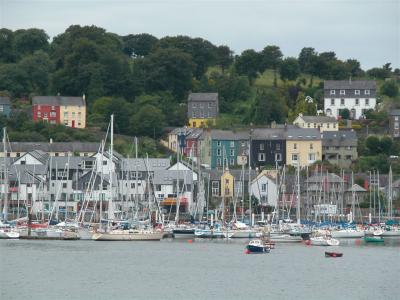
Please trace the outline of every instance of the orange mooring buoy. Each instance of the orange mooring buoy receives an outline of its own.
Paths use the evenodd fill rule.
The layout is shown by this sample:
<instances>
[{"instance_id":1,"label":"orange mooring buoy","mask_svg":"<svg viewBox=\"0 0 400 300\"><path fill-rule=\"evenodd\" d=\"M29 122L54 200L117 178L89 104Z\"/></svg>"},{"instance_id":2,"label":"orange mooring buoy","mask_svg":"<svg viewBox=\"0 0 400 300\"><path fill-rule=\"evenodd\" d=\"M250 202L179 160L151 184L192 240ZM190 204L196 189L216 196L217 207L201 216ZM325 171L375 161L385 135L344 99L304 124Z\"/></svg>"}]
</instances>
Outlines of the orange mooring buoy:
<instances>
[{"instance_id":1,"label":"orange mooring buoy","mask_svg":"<svg viewBox=\"0 0 400 300\"><path fill-rule=\"evenodd\" d=\"M192 244L193 242L193 240L191 239L187 241L189 242L188 243Z\"/></svg>"}]
</instances>

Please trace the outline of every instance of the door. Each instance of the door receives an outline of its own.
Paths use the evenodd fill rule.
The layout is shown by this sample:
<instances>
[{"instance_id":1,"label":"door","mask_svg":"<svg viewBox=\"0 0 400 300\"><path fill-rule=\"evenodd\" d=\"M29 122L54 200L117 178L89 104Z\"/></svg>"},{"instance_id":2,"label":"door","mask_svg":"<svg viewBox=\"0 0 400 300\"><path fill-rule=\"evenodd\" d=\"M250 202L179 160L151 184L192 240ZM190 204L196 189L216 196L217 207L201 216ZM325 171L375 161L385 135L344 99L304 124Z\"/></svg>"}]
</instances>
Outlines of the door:
<instances>
[{"instance_id":1,"label":"door","mask_svg":"<svg viewBox=\"0 0 400 300\"><path fill-rule=\"evenodd\" d=\"M72 128L75 128L75 120L72 120Z\"/></svg>"}]
</instances>

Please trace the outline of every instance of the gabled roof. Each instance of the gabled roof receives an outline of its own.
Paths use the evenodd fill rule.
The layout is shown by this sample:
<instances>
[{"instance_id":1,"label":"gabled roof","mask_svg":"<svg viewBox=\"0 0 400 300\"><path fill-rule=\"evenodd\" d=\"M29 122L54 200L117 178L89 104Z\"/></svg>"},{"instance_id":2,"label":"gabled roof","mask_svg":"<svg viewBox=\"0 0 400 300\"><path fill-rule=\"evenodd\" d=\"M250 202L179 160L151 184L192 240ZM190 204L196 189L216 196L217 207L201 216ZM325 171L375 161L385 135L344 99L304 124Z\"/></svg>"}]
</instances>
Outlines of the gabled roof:
<instances>
[{"instance_id":1,"label":"gabled roof","mask_svg":"<svg viewBox=\"0 0 400 300\"><path fill-rule=\"evenodd\" d=\"M193 178L192 171L188 170L158 170L154 172L154 181L153 179L154 184L166 184L171 185L175 181L178 179L180 180L184 180L185 184L192 184L193 180Z\"/></svg>"},{"instance_id":2,"label":"gabled roof","mask_svg":"<svg viewBox=\"0 0 400 300\"><path fill-rule=\"evenodd\" d=\"M11 105L10 98L11 97L4 96L0 96L0 104L3 105Z\"/></svg>"},{"instance_id":3,"label":"gabled roof","mask_svg":"<svg viewBox=\"0 0 400 300\"><path fill-rule=\"evenodd\" d=\"M222 130L212 130L211 133L211 139L216 140L248 140L249 138L249 131L240 131Z\"/></svg>"},{"instance_id":4,"label":"gabled roof","mask_svg":"<svg viewBox=\"0 0 400 300\"><path fill-rule=\"evenodd\" d=\"M285 139L285 128L255 128L251 134L251 138L255 140L258 139L264 139L273 140L273 139L277 140L281 140Z\"/></svg>"},{"instance_id":5,"label":"gabled roof","mask_svg":"<svg viewBox=\"0 0 400 300\"><path fill-rule=\"evenodd\" d=\"M367 192L367 190L360 186L361 185L355 184L346 191L351 192Z\"/></svg>"},{"instance_id":6,"label":"gabled roof","mask_svg":"<svg viewBox=\"0 0 400 300\"><path fill-rule=\"evenodd\" d=\"M357 142L358 140L357 135L355 131L346 130L342 130L340 131L326 131L322 133L322 142L323 146L357 146Z\"/></svg>"},{"instance_id":7,"label":"gabled roof","mask_svg":"<svg viewBox=\"0 0 400 300\"><path fill-rule=\"evenodd\" d=\"M55 142L51 143L47 142L11 142L6 145L9 152L13 151L14 152L27 152L35 150L40 150L46 152L73 152L71 153L78 152L97 152L99 149L99 143L85 142ZM3 142L0 143L0 148L3 149Z\"/></svg>"},{"instance_id":8,"label":"gabled roof","mask_svg":"<svg viewBox=\"0 0 400 300\"><path fill-rule=\"evenodd\" d=\"M188 97L188 102L197 101L207 101L209 102L218 101L218 93L190 93Z\"/></svg>"},{"instance_id":9,"label":"gabled roof","mask_svg":"<svg viewBox=\"0 0 400 300\"><path fill-rule=\"evenodd\" d=\"M16 159L15 161L17 161L21 159L23 157L27 155L31 155L33 157L37 160L44 165L46 164L49 158L49 154L44 152L40 150L35 150L28 152L22 156Z\"/></svg>"},{"instance_id":10,"label":"gabled roof","mask_svg":"<svg viewBox=\"0 0 400 300\"><path fill-rule=\"evenodd\" d=\"M86 105L85 100L81 97L60 96L34 96L32 100L32 104L35 105L47 105L58 106L56 105L65 106L69 106L67 105L76 106L84 106Z\"/></svg>"},{"instance_id":11,"label":"gabled roof","mask_svg":"<svg viewBox=\"0 0 400 300\"><path fill-rule=\"evenodd\" d=\"M298 116L301 118L306 122L309 123L335 123L339 122L333 117L325 116Z\"/></svg>"},{"instance_id":12,"label":"gabled roof","mask_svg":"<svg viewBox=\"0 0 400 300\"><path fill-rule=\"evenodd\" d=\"M314 175L310 176L306 182L311 183L326 183L326 182L330 184L331 183L340 183L344 182L344 179L337 175L333 173L329 173L328 175L326 174L321 175L321 174Z\"/></svg>"},{"instance_id":13,"label":"gabled roof","mask_svg":"<svg viewBox=\"0 0 400 300\"><path fill-rule=\"evenodd\" d=\"M356 80L358 81L350 80L327 80L325 81L324 82L324 89L376 89L376 81L372 80Z\"/></svg>"}]
</instances>

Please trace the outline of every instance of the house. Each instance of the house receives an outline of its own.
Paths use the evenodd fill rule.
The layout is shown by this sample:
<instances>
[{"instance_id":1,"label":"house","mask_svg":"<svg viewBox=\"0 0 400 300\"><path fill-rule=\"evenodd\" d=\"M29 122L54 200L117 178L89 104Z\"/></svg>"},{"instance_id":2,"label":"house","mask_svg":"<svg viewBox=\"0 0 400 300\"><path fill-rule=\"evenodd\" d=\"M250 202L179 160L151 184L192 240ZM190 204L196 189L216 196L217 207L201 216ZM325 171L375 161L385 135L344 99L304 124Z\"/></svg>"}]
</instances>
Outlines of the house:
<instances>
[{"instance_id":1,"label":"house","mask_svg":"<svg viewBox=\"0 0 400 300\"><path fill-rule=\"evenodd\" d=\"M286 165L305 167L312 164L317 161L322 160L322 145L321 134L318 129L290 128L285 131L286 143Z\"/></svg>"},{"instance_id":2,"label":"house","mask_svg":"<svg viewBox=\"0 0 400 300\"><path fill-rule=\"evenodd\" d=\"M389 116L389 133L392 137L393 138L399 138L400 136L400 109L394 109L390 111Z\"/></svg>"},{"instance_id":3,"label":"house","mask_svg":"<svg viewBox=\"0 0 400 300\"><path fill-rule=\"evenodd\" d=\"M284 165L286 162L286 143L285 141L287 128L283 127L284 128L256 128L252 130L251 135L251 165L255 167L273 166L274 168L277 164L280 165Z\"/></svg>"},{"instance_id":4,"label":"house","mask_svg":"<svg viewBox=\"0 0 400 300\"><path fill-rule=\"evenodd\" d=\"M0 96L0 116L4 116L8 118L10 116L11 112L11 106L10 97L2 96Z\"/></svg>"},{"instance_id":5,"label":"house","mask_svg":"<svg viewBox=\"0 0 400 300\"><path fill-rule=\"evenodd\" d=\"M189 127L207 127L209 122L215 123L219 113L219 108L218 93L190 93L188 97L188 111Z\"/></svg>"},{"instance_id":6,"label":"house","mask_svg":"<svg viewBox=\"0 0 400 300\"><path fill-rule=\"evenodd\" d=\"M181 128L176 128L171 131L168 135L168 148L173 151L177 152L179 147L179 149L181 154L182 154L185 147L186 141L186 136L193 132L193 128L183 127Z\"/></svg>"},{"instance_id":7,"label":"house","mask_svg":"<svg viewBox=\"0 0 400 300\"><path fill-rule=\"evenodd\" d=\"M252 195L257 198L262 205L269 206L276 206L278 197L278 193L276 179L268 170L264 170L258 174L256 178L252 180L251 187Z\"/></svg>"},{"instance_id":8,"label":"house","mask_svg":"<svg viewBox=\"0 0 400 300\"><path fill-rule=\"evenodd\" d=\"M366 111L375 109L376 103L376 82L372 80L355 81L351 80L338 81L334 80L324 81L324 111L327 116L338 118L342 109L349 109L351 119L359 119L364 116Z\"/></svg>"},{"instance_id":9,"label":"house","mask_svg":"<svg viewBox=\"0 0 400 300\"><path fill-rule=\"evenodd\" d=\"M225 197L230 196L241 199L248 197L249 193L249 184L248 186L249 179L249 175L248 170L243 171L239 169L225 169L225 171L219 170L209 170L208 172L210 180L211 194L211 198L217 199L221 199L221 197ZM255 170L251 170L250 175L250 179L253 180L257 175ZM228 178L229 182L226 181Z\"/></svg>"},{"instance_id":10,"label":"house","mask_svg":"<svg viewBox=\"0 0 400 300\"><path fill-rule=\"evenodd\" d=\"M352 163L357 160L358 156L357 150L358 140L356 132L347 130L339 131L327 131L322 134L322 160L327 161L342 168L349 168Z\"/></svg>"},{"instance_id":11,"label":"house","mask_svg":"<svg viewBox=\"0 0 400 300\"><path fill-rule=\"evenodd\" d=\"M34 96L32 100L32 112L34 121L41 121L48 122L51 124L62 124L74 128L86 128L86 105L85 96L81 97L57 96Z\"/></svg>"},{"instance_id":12,"label":"house","mask_svg":"<svg viewBox=\"0 0 400 300\"><path fill-rule=\"evenodd\" d=\"M239 152L239 148L242 144L247 142L249 138L249 134L248 131L242 131L220 130L211 130L211 168L222 168L228 167L239 165L238 157L242 156L247 154Z\"/></svg>"},{"instance_id":13,"label":"house","mask_svg":"<svg viewBox=\"0 0 400 300\"><path fill-rule=\"evenodd\" d=\"M187 134L185 138L185 142L183 150L183 154L188 157L192 158L195 162L196 161L200 151L199 146L199 139L203 132L203 128L192 128L192 130Z\"/></svg>"},{"instance_id":14,"label":"house","mask_svg":"<svg viewBox=\"0 0 400 300\"><path fill-rule=\"evenodd\" d=\"M12 142L6 144L7 152L7 157L19 157L31 151L38 150L42 151L53 157L62 156L70 156L74 155L79 156L84 156L86 157L91 156L98 152L100 147L99 143L79 142L54 142ZM0 152L0 157L4 157L4 152ZM3 143L0 143L1 150L3 148Z\"/></svg>"},{"instance_id":15,"label":"house","mask_svg":"<svg viewBox=\"0 0 400 300\"><path fill-rule=\"evenodd\" d=\"M303 116L302 114L298 114L300 115L294 120L293 124L299 126L297 127L306 128L316 128L320 130L320 132L329 131L338 131L339 127L338 125L338 121L334 118L329 116Z\"/></svg>"}]
</instances>

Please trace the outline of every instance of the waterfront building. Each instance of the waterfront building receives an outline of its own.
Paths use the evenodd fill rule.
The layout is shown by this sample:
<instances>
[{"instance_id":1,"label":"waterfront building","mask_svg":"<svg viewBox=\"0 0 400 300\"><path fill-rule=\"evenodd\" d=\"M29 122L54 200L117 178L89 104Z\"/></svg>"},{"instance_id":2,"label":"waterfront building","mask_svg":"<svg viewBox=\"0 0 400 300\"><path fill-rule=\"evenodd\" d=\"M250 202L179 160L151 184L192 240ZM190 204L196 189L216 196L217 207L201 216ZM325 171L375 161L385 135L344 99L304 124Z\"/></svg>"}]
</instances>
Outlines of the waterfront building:
<instances>
[{"instance_id":1,"label":"waterfront building","mask_svg":"<svg viewBox=\"0 0 400 300\"><path fill-rule=\"evenodd\" d=\"M305 167L310 165L322 159L322 145L321 134L318 129L290 128L285 131L286 143L286 165Z\"/></svg>"},{"instance_id":2,"label":"waterfront building","mask_svg":"<svg viewBox=\"0 0 400 300\"><path fill-rule=\"evenodd\" d=\"M276 165L283 166L286 162L286 141L285 143L287 127L281 128L255 128L251 133L251 164L253 167L257 167L261 168L267 166L275 167Z\"/></svg>"},{"instance_id":3,"label":"waterfront building","mask_svg":"<svg viewBox=\"0 0 400 300\"><path fill-rule=\"evenodd\" d=\"M273 170L264 170L258 174L256 178L252 179L251 186L252 195L259 200L259 203L264 206L276 206L277 202L278 194L276 178L277 171Z\"/></svg>"},{"instance_id":4,"label":"waterfront building","mask_svg":"<svg viewBox=\"0 0 400 300\"><path fill-rule=\"evenodd\" d=\"M315 128L320 130L320 132L329 131L338 131L339 129L338 123L337 119L334 118L329 116L304 116L300 113L299 115L293 122L294 125L296 125L301 128Z\"/></svg>"},{"instance_id":5,"label":"waterfront building","mask_svg":"<svg viewBox=\"0 0 400 300\"><path fill-rule=\"evenodd\" d=\"M32 100L32 114L34 122L39 121L48 122L51 124L62 124L74 128L86 128L86 105L85 96L81 97L59 96L34 96Z\"/></svg>"},{"instance_id":6,"label":"waterfront building","mask_svg":"<svg viewBox=\"0 0 400 300\"><path fill-rule=\"evenodd\" d=\"M349 130L342 130L338 131L327 131L322 134L322 160L327 161L342 168L349 168L353 162L357 160L358 156L357 150L358 140L356 132Z\"/></svg>"},{"instance_id":7,"label":"waterfront building","mask_svg":"<svg viewBox=\"0 0 400 300\"><path fill-rule=\"evenodd\" d=\"M394 109L390 111L389 116L389 133L392 137L393 138L399 138L400 136L400 109Z\"/></svg>"},{"instance_id":8,"label":"waterfront building","mask_svg":"<svg viewBox=\"0 0 400 300\"><path fill-rule=\"evenodd\" d=\"M190 93L188 97L188 119L189 127L207 127L209 123L215 124L217 118L219 113L219 108L218 93Z\"/></svg>"},{"instance_id":9,"label":"waterfront building","mask_svg":"<svg viewBox=\"0 0 400 300\"><path fill-rule=\"evenodd\" d=\"M327 116L338 118L340 115L341 110L346 109L350 112L350 119L359 119L364 116L366 111L375 109L376 103L376 82L373 80L362 80L358 81L348 80L328 80L324 82L324 111Z\"/></svg>"}]
</instances>

